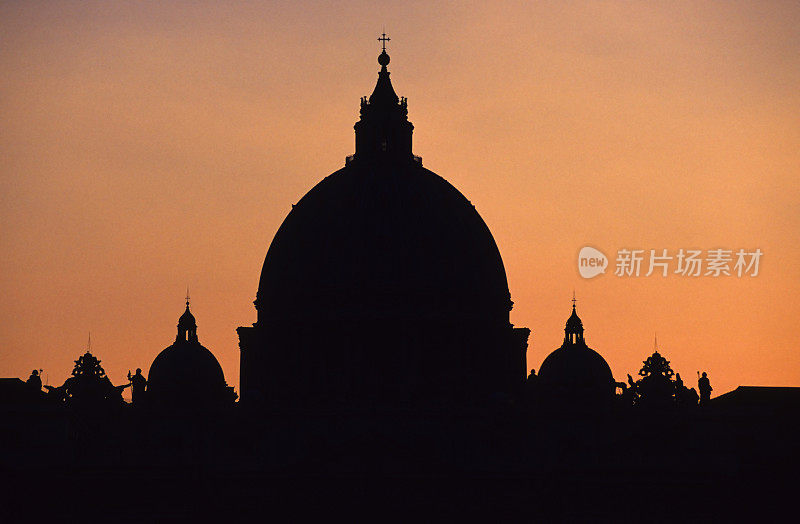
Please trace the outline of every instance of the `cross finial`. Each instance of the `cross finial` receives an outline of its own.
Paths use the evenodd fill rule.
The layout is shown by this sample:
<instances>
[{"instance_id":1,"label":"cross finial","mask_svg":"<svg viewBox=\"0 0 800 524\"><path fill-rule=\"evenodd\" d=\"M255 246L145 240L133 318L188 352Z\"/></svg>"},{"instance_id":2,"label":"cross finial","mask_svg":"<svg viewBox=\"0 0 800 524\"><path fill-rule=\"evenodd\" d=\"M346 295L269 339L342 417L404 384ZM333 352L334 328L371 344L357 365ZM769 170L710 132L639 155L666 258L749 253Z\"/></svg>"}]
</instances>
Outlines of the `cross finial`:
<instances>
[{"instance_id":1,"label":"cross finial","mask_svg":"<svg viewBox=\"0 0 800 524\"><path fill-rule=\"evenodd\" d=\"M187 307L189 306L190 302L189 288L187 285L186 299L186 303Z\"/></svg>"},{"instance_id":2,"label":"cross finial","mask_svg":"<svg viewBox=\"0 0 800 524\"><path fill-rule=\"evenodd\" d=\"M654 336L654 351L657 351L658 347L657 340L657 331Z\"/></svg>"},{"instance_id":3,"label":"cross finial","mask_svg":"<svg viewBox=\"0 0 800 524\"><path fill-rule=\"evenodd\" d=\"M576 297L575 290L573 290L573 296L572 300L573 304L573 310L575 310L576 304Z\"/></svg>"},{"instance_id":4,"label":"cross finial","mask_svg":"<svg viewBox=\"0 0 800 524\"><path fill-rule=\"evenodd\" d=\"M382 45L382 50L385 54L386 48L386 42L391 40L390 39L390 38L386 36L385 30L382 34L382 36L378 38L378 41L381 41Z\"/></svg>"}]
</instances>

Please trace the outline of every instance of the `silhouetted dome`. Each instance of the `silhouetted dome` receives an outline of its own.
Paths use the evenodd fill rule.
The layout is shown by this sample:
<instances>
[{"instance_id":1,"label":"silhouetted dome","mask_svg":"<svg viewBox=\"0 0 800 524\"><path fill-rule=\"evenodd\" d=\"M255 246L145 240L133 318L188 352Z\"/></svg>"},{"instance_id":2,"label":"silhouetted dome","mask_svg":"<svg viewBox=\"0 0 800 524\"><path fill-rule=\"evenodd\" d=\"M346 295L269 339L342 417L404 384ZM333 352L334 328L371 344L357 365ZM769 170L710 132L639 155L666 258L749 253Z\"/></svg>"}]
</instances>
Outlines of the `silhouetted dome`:
<instances>
[{"instance_id":1,"label":"silhouetted dome","mask_svg":"<svg viewBox=\"0 0 800 524\"><path fill-rule=\"evenodd\" d=\"M187 309L178 321L178 335L174 344L164 349L154 360L148 373L147 396L153 403L180 404L219 402L226 400L229 395L222 368L214 355L197 341L195 318L191 313L187 301Z\"/></svg>"},{"instance_id":2,"label":"silhouetted dome","mask_svg":"<svg viewBox=\"0 0 800 524\"><path fill-rule=\"evenodd\" d=\"M543 362L539 371L539 379L553 400L559 402L577 404L592 404L610 399L614 393L615 384L611 370L605 359L597 352L587 346L583 336L583 324L576 311L573 298L572 313L565 324L565 337L562 346L551 353Z\"/></svg>"},{"instance_id":3,"label":"silhouetted dome","mask_svg":"<svg viewBox=\"0 0 800 524\"><path fill-rule=\"evenodd\" d=\"M203 390L212 389L225 386L224 373L215 356L206 348L198 343L192 343L185 341L180 341L166 348L154 359L148 374L148 391L154 394L168 391L172 392L177 389L191 391L190 395L201 394Z\"/></svg>"},{"instance_id":4,"label":"silhouetted dome","mask_svg":"<svg viewBox=\"0 0 800 524\"><path fill-rule=\"evenodd\" d=\"M295 205L279 229L269 249L263 266L257 298L258 316L280 314L298 317L306 316L309 310L374 317L406 315L411 316L476 316L490 312L507 315L511 305L506 275L500 254L491 233L471 203L447 181L416 163L410 161L403 164L374 164L358 165L354 162L324 179Z\"/></svg>"},{"instance_id":5,"label":"silhouetted dome","mask_svg":"<svg viewBox=\"0 0 800 524\"><path fill-rule=\"evenodd\" d=\"M612 372L606 360L597 352L584 344L572 346L562 346L551 353L543 362L539 371L540 380L570 384L601 387L607 387L614 382Z\"/></svg>"},{"instance_id":6,"label":"silhouetted dome","mask_svg":"<svg viewBox=\"0 0 800 524\"><path fill-rule=\"evenodd\" d=\"M386 68L389 58L384 49L379 58L382 67L372 94L361 99L361 119L356 124L356 153L343 168L319 182L292 209L274 237L263 264L256 304L260 319L281 315L308 318L309 309L329 314L365 317L468 318L493 312L492 319L508 315L511 305L505 271L495 240L473 205L445 179L422 167L420 159L411 155L412 124L408 121L406 100L397 97Z\"/></svg>"},{"instance_id":7,"label":"silhouetted dome","mask_svg":"<svg viewBox=\"0 0 800 524\"><path fill-rule=\"evenodd\" d=\"M239 327L242 397L279 405L312 405L326 402L383 405L439 401L466 402L515 389L525 378L524 357L529 331L509 324L511 302L504 266L495 240L473 205L445 179L426 169L412 151L413 124L408 120L407 99L398 97L392 85L385 52L380 57L381 68L372 95L360 99L360 118L355 124L355 154L346 158L345 166L322 180L294 205L272 240L263 265L255 305L259 317L252 327Z\"/></svg>"}]
</instances>

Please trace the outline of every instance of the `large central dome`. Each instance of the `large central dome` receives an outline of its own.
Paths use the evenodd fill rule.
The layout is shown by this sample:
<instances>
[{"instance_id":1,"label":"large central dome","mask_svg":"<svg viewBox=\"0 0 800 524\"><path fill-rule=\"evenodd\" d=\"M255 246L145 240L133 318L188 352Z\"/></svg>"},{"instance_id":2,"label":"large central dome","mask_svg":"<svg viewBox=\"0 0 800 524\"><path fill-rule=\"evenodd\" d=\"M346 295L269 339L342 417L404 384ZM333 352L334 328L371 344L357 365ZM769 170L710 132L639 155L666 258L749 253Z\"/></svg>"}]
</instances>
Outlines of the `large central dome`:
<instances>
[{"instance_id":1,"label":"large central dome","mask_svg":"<svg viewBox=\"0 0 800 524\"><path fill-rule=\"evenodd\" d=\"M404 165L378 165L353 161L348 166L324 179L294 206L277 233L270 247L262 270L257 303L260 318L275 316L306 317L311 310L324 315L372 317L458 317L508 314L510 307L508 286L502 260L490 231L469 201L444 179L410 160Z\"/></svg>"},{"instance_id":2,"label":"large central dome","mask_svg":"<svg viewBox=\"0 0 800 524\"><path fill-rule=\"evenodd\" d=\"M252 328L239 328L242 357L242 398L310 398L399 398L464 395L467 391L481 395L510 390L525 379L526 329L515 330L509 323L510 296L502 259L491 233L471 203L447 181L422 166L421 159L411 153L413 125L407 119L407 100L398 98L389 79L389 57L384 51L378 59L382 67L373 94L361 101L360 119L356 124L356 152L341 169L322 180L294 206L276 234L264 261L256 302L258 320Z\"/></svg>"}]
</instances>

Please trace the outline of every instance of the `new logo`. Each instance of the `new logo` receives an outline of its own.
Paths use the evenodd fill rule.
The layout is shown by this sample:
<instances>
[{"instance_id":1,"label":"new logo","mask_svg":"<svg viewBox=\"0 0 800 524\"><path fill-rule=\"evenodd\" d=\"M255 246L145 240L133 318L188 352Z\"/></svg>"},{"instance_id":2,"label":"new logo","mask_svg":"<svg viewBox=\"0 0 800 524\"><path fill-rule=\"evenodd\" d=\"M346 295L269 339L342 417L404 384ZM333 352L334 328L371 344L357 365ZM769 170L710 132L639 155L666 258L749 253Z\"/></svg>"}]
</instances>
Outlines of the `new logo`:
<instances>
[{"instance_id":1,"label":"new logo","mask_svg":"<svg viewBox=\"0 0 800 524\"><path fill-rule=\"evenodd\" d=\"M605 271L608 265L608 258L599 250L589 246L586 246L581 249L578 256L578 267L580 275L584 278L589 279L606 272Z\"/></svg>"}]
</instances>

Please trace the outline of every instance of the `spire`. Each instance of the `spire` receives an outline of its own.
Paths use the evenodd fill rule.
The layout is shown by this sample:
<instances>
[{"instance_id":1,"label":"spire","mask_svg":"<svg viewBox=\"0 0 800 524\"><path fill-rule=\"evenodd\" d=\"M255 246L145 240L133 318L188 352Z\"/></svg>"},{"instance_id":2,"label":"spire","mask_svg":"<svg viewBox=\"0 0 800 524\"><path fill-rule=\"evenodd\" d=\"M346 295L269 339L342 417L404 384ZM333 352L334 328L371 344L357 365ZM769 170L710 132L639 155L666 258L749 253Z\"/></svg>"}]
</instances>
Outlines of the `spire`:
<instances>
[{"instance_id":1,"label":"spire","mask_svg":"<svg viewBox=\"0 0 800 524\"><path fill-rule=\"evenodd\" d=\"M390 62L390 57L386 51L386 42L390 40L384 32L378 39L382 44L382 49L381 53L378 57L378 62L381 66L378 81L374 90L369 99L369 104L381 104L388 105L392 104L397 105L400 100L394 90L389 77L389 73L387 67Z\"/></svg>"},{"instance_id":2,"label":"spire","mask_svg":"<svg viewBox=\"0 0 800 524\"><path fill-rule=\"evenodd\" d=\"M413 125L407 120L407 103L405 98L399 98L392 85L387 67L391 59L386 51L386 42L391 39L384 33L378 39L382 45L381 53L378 57L378 62L381 66L375 87L369 98L362 96L361 103L360 120L355 124L356 138L356 159L405 160L412 160L412 140Z\"/></svg>"}]
</instances>

